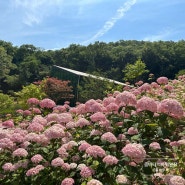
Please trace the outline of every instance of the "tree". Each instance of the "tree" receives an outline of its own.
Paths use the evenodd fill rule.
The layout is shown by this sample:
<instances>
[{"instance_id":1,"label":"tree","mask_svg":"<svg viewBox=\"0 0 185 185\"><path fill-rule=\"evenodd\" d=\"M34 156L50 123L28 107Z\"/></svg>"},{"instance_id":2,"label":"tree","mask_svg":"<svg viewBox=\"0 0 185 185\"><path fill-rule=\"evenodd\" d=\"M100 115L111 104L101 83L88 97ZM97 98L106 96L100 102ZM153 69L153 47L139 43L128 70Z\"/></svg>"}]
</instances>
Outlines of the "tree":
<instances>
[{"instance_id":1,"label":"tree","mask_svg":"<svg viewBox=\"0 0 185 185\"><path fill-rule=\"evenodd\" d=\"M44 91L47 95L50 98L56 102L56 103L60 101L66 101L71 99L75 97L74 96L72 93L73 91L72 86L69 86L70 81L63 81L56 78L55 78L51 77L53 78L48 78L43 81L44 87Z\"/></svg>"},{"instance_id":2,"label":"tree","mask_svg":"<svg viewBox=\"0 0 185 185\"><path fill-rule=\"evenodd\" d=\"M16 96L17 104L18 104L17 107L20 108L24 108L22 109L28 108L27 101L30 98L36 98L40 100L41 100L46 97L47 97L45 93L43 91L43 84L38 82L39 83L34 84L32 83L26 86L23 86L22 90L14 93L15 98Z\"/></svg>"},{"instance_id":3,"label":"tree","mask_svg":"<svg viewBox=\"0 0 185 185\"><path fill-rule=\"evenodd\" d=\"M142 59L138 59L134 64L127 64L124 70L123 69L124 76L124 80L127 81L135 82L140 79L138 78L141 77L144 73L148 73L149 71L145 69L146 67L145 63L140 60Z\"/></svg>"},{"instance_id":4,"label":"tree","mask_svg":"<svg viewBox=\"0 0 185 185\"><path fill-rule=\"evenodd\" d=\"M102 99L109 94L117 90L121 91L123 87L107 80L103 80L98 78L97 79L89 77L83 77L83 79L84 80L80 81L80 85L78 87L78 95L79 93L78 101L83 103L84 102L90 99Z\"/></svg>"},{"instance_id":5,"label":"tree","mask_svg":"<svg viewBox=\"0 0 185 185\"><path fill-rule=\"evenodd\" d=\"M12 63L12 58L11 56L7 54L6 50L4 49L5 48L0 46L0 85L1 83L0 87L2 90L8 85L4 82L8 79L7 78L10 74L10 72L11 70L16 68L16 65Z\"/></svg>"},{"instance_id":6,"label":"tree","mask_svg":"<svg viewBox=\"0 0 185 185\"><path fill-rule=\"evenodd\" d=\"M175 76L175 78L178 78L180 76L185 75L185 69L183 69L179 71Z\"/></svg>"},{"instance_id":7,"label":"tree","mask_svg":"<svg viewBox=\"0 0 185 185\"><path fill-rule=\"evenodd\" d=\"M6 94L0 93L0 103L1 107L0 112L0 119L3 115L3 114L5 115L9 113L13 113L15 110L15 105L14 98Z\"/></svg>"},{"instance_id":8,"label":"tree","mask_svg":"<svg viewBox=\"0 0 185 185\"><path fill-rule=\"evenodd\" d=\"M8 75L12 67L13 69L14 65L12 63L12 57L8 55L5 49L3 49L5 48L0 46L0 80L6 77L6 75Z\"/></svg>"},{"instance_id":9,"label":"tree","mask_svg":"<svg viewBox=\"0 0 185 185\"><path fill-rule=\"evenodd\" d=\"M23 62L21 62L21 64L19 66L20 80L22 81L23 85L34 82L35 81L40 80L40 76L39 74L40 70L39 68L41 64L40 60L39 60L34 56L29 56L25 58Z\"/></svg>"}]
</instances>

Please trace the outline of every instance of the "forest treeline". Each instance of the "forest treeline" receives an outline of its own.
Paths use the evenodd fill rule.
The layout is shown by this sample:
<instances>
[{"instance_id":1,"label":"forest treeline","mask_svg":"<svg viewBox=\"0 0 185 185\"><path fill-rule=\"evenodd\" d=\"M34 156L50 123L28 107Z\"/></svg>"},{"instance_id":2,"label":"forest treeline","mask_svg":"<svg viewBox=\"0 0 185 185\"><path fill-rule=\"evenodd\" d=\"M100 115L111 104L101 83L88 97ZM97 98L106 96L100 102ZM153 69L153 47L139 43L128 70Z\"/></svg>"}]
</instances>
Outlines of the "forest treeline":
<instances>
[{"instance_id":1,"label":"forest treeline","mask_svg":"<svg viewBox=\"0 0 185 185\"><path fill-rule=\"evenodd\" d=\"M175 75L180 71L185 70L185 41L181 40L176 42L172 41L161 41L153 42L145 41L127 40L129 41L122 40L115 42L106 43L104 42L96 42L87 46L72 44L68 47L57 50L44 50L33 45L25 44L18 47L13 45L12 43L1 40L0 43L0 92L12 94L11 93L19 90L24 86L36 81L41 80L45 77L51 75L51 70L53 65L57 65L93 74L92 73L96 72L96 74L122 82L124 77L123 71L127 64L134 64L139 59L146 64L146 68L150 73L154 74L154 80L161 76L165 76L171 79L175 78ZM144 74L141 78L146 81L148 78L148 74Z\"/></svg>"}]
</instances>

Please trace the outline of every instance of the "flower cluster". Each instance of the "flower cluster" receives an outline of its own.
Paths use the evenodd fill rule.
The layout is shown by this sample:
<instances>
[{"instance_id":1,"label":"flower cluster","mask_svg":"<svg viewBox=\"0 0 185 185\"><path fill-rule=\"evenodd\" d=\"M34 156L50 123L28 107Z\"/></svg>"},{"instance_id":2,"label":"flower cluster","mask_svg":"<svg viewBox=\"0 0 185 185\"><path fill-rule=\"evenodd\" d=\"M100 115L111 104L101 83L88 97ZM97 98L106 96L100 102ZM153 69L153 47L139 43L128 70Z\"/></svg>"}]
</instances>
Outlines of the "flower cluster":
<instances>
[{"instance_id":1,"label":"flower cluster","mask_svg":"<svg viewBox=\"0 0 185 185\"><path fill-rule=\"evenodd\" d=\"M184 132L185 128L184 124L185 90L184 85L185 77L175 80L170 81L165 77L157 78L157 82L149 83L138 82L136 87L125 88L122 93L117 91L101 100L97 100L91 99L84 103L79 103L74 107L70 107L69 102L65 102L64 105L56 106L55 102L47 98L42 100L31 98L27 102L30 107L28 110L18 110L16 116L8 117L0 122L0 184L47 184L49 179L52 184L70 185L79 184L95 185L112 184L157 184L180 185L185 184L185 180L182 176L185 172L185 141ZM156 165L161 172L156 174Z\"/></svg>"}]
</instances>

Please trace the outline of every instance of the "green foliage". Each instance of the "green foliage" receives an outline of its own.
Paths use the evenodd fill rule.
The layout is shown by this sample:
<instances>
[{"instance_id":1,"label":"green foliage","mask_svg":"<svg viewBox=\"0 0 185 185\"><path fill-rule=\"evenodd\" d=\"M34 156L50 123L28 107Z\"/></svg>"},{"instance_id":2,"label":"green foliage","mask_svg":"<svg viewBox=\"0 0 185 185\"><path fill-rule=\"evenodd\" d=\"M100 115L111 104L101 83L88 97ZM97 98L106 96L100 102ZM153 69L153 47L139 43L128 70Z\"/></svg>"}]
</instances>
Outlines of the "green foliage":
<instances>
[{"instance_id":1,"label":"green foliage","mask_svg":"<svg viewBox=\"0 0 185 185\"><path fill-rule=\"evenodd\" d=\"M78 87L78 96L77 101L84 102L88 100L89 99L102 99L108 94L112 93L113 91L120 90L123 88L122 86L118 85L108 81L108 80L97 79L89 77L83 77L83 79L80 83Z\"/></svg>"},{"instance_id":2,"label":"green foliage","mask_svg":"<svg viewBox=\"0 0 185 185\"><path fill-rule=\"evenodd\" d=\"M36 98L40 100L44 98L45 96L46 98L46 95L43 90L43 84L41 83L42 84L34 85L36 84L32 84L25 86L23 86L22 90L14 93L17 98L18 105L23 108L27 108L27 100L30 98Z\"/></svg>"},{"instance_id":3,"label":"green foliage","mask_svg":"<svg viewBox=\"0 0 185 185\"><path fill-rule=\"evenodd\" d=\"M6 50L4 49L5 48L0 46L0 88L3 88L2 84L9 78L10 72L11 70L16 68L16 65L12 63L12 58L11 56L7 54Z\"/></svg>"},{"instance_id":4,"label":"green foliage","mask_svg":"<svg viewBox=\"0 0 185 185\"><path fill-rule=\"evenodd\" d=\"M185 69L183 69L179 71L175 76L177 78L180 76L185 75Z\"/></svg>"},{"instance_id":5,"label":"green foliage","mask_svg":"<svg viewBox=\"0 0 185 185\"><path fill-rule=\"evenodd\" d=\"M136 82L144 73L148 73L149 71L145 69L146 67L145 63L140 60L142 59L138 59L134 64L127 64L124 70L123 69L124 76L124 80L127 81L133 81L131 82L135 81Z\"/></svg>"},{"instance_id":6,"label":"green foliage","mask_svg":"<svg viewBox=\"0 0 185 185\"><path fill-rule=\"evenodd\" d=\"M12 59L11 56L8 55L6 51L3 47L0 47L0 80L6 77L6 75L8 75L10 71L10 70L13 66L12 62L11 64Z\"/></svg>"},{"instance_id":7,"label":"green foliage","mask_svg":"<svg viewBox=\"0 0 185 185\"><path fill-rule=\"evenodd\" d=\"M86 46L72 44L68 47L53 51L50 50L46 51L29 44L25 44L15 48L10 42L0 41L0 88L3 93L8 93L11 91L19 91L24 86L34 82L34 81L41 80L47 76L51 76L51 71L52 65L57 65L88 73L92 73L95 71L99 71L106 73L106 77L114 80L121 81L124 77L122 72L125 68L127 64L133 64L139 57L145 64L147 69L157 78L164 75L170 79L174 79L176 74L181 70L185 68L185 56L184 52L185 48L185 41L181 40L177 42L169 41L148 42L144 41L128 40L119 40L121 41L107 43L98 41L93 44L90 44ZM148 76L144 74L140 76L144 81L148 81Z\"/></svg>"},{"instance_id":8,"label":"green foliage","mask_svg":"<svg viewBox=\"0 0 185 185\"><path fill-rule=\"evenodd\" d=\"M14 98L8 95L1 93L0 94L0 106L1 104L0 113L0 117L1 117L6 114L13 113L15 110L15 105Z\"/></svg>"}]
</instances>

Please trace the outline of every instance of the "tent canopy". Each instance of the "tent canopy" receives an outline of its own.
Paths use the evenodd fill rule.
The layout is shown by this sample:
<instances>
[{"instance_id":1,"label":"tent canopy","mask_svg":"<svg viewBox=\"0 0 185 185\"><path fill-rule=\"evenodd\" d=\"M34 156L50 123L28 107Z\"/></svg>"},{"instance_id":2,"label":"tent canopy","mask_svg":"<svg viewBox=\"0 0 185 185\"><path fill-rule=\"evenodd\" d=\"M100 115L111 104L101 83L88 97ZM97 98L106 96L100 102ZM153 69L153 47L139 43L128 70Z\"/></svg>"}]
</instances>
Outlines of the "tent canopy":
<instances>
[{"instance_id":1,"label":"tent canopy","mask_svg":"<svg viewBox=\"0 0 185 185\"><path fill-rule=\"evenodd\" d=\"M113 83L125 86L130 86L130 85L117 81L110 79L102 77L97 76L82 72L74 70L67 68L66 68L59 66L55 65L53 66L64 70L77 75L80 76L90 77L93 78L101 80L105 80L110 82L114 82Z\"/></svg>"}]
</instances>

